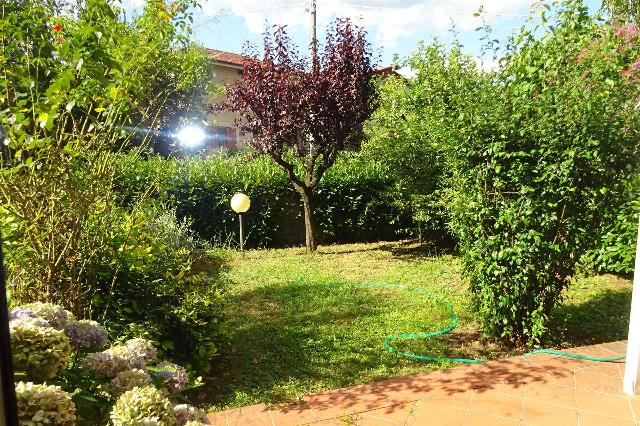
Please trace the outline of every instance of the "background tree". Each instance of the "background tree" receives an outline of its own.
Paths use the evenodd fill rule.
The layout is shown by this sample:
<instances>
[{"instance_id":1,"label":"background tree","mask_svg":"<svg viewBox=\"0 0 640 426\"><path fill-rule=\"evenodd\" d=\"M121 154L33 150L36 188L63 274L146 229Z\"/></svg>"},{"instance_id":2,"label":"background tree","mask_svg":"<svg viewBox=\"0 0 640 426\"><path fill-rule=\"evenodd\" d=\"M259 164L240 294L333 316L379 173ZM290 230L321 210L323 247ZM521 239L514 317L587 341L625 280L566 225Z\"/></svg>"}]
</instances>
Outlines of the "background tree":
<instances>
[{"instance_id":1,"label":"background tree","mask_svg":"<svg viewBox=\"0 0 640 426\"><path fill-rule=\"evenodd\" d=\"M606 11L610 12L614 21L623 21L640 22L640 0L603 0L602 7Z\"/></svg>"},{"instance_id":2,"label":"background tree","mask_svg":"<svg viewBox=\"0 0 640 426\"><path fill-rule=\"evenodd\" d=\"M312 54L311 59L300 56L282 27L276 29L273 36L265 32L263 60L251 51L245 60L242 78L226 87L227 101L214 107L218 109L227 109L241 114L243 131L252 133L251 145L258 154L267 155L286 172L294 187L303 199L305 223L306 246L309 251L315 251L317 246L313 205L313 191L324 174L335 162L339 152L348 147L363 124L371 115L375 107L375 89L372 57L365 31L345 19L339 19L328 29L325 44L320 54Z\"/></svg>"}]
</instances>

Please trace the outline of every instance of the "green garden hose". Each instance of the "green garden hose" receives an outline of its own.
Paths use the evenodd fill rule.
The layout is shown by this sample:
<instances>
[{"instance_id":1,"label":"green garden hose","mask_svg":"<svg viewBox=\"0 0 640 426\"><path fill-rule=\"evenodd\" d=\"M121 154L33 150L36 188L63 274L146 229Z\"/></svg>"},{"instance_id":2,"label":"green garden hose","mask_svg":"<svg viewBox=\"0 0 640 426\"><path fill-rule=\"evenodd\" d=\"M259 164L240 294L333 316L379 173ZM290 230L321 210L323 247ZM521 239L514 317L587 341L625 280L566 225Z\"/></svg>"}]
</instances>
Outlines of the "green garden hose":
<instances>
[{"instance_id":1,"label":"green garden hose","mask_svg":"<svg viewBox=\"0 0 640 426\"><path fill-rule=\"evenodd\" d=\"M450 323L446 328L428 333L402 333L389 335L384 339L383 344L386 349L400 356L421 361L434 362L448 361L454 363L481 364L487 361L467 358L437 357L433 357L402 351L391 344L391 341L398 339L422 339L446 334L452 331L457 327L458 321L452 303L444 297L434 292L425 290L417 287L412 287L401 284L371 283L362 283L360 284L349 284L354 287L376 287L395 288L407 290L430 298L445 304L450 316ZM526 353L525 356L537 354L548 354L577 359L599 362L613 362L621 360L626 356L602 357L595 357L549 349L540 349ZM303 285L306 281L302 275L299 280Z\"/></svg>"}]
</instances>

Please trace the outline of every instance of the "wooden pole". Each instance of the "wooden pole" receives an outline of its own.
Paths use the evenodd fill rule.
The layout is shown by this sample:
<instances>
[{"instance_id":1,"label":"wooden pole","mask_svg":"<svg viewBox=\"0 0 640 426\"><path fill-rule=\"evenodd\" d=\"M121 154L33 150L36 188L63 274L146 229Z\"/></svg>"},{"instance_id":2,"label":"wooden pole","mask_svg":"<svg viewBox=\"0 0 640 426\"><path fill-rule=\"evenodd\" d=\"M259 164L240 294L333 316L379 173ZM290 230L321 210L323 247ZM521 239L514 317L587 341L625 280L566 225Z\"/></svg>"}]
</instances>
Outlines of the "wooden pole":
<instances>
[{"instance_id":1,"label":"wooden pole","mask_svg":"<svg viewBox=\"0 0 640 426\"><path fill-rule=\"evenodd\" d=\"M18 426L16 397L10 337L8 307L6 285L6 277L4 265L4 259L2 247L2 237L0 234L0 385L0 426Z\"/></svg>"},{"instance_id":2,"label":"wooden pole","mask_svg":"<svg viewBox=\"0 0 640 426\"><path fill-rule=\"evenodd\" d=\"M318 74L318 56L317 33L316 0L311 0L310 10L310 17L311 25L310 23L311 39L311 50L312 70L313 74Z\"/></svg>"},{"instance_id":3,"label":"wooden pole","mask_svg":"<svg viewBox=\"0 0 640 426\"><path fill-rule=\"evenodd\" d=\"M623 385L624 392L630 395L635 395L636 391L636 385L640 361L640 223L639 223L634 271L634 275L628 337L625 367Z\"/></svg>"}]
</instances>

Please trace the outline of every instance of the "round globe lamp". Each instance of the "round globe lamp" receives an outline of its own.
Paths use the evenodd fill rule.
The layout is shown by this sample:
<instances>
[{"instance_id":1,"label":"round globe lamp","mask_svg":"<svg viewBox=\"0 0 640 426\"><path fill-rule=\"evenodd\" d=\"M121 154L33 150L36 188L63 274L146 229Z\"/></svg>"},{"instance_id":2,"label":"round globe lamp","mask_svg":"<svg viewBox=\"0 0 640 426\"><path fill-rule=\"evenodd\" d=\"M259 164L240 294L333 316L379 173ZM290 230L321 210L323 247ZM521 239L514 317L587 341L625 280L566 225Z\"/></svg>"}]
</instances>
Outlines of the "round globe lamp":
<instances>
[{"instance_id":1,"label":"round globe lamp","mask_svg":"<svg viewBox=\"0 0 640 426\"><path fill-rule=\"evenodd\" d=\"M236 193L231 199L231 209L239 215L240 245L240 251L243 252L244 244L244 235L243 225L242 214L248 211L250 207L250 199L247 195L240 193Z\"/></svg>"}]
</instances>

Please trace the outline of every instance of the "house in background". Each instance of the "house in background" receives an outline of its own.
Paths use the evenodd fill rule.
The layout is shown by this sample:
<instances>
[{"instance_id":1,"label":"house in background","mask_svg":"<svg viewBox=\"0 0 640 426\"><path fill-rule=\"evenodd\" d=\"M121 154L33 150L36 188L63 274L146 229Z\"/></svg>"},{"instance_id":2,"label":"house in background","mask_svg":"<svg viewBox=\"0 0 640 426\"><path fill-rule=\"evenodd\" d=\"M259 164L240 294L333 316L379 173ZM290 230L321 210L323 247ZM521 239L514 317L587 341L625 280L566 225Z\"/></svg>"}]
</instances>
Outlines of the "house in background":
<instances>
[{"instance_id":1,"label":"house in background","mask_svg":"<svg viewBox=\"0 0 640 426\"><path fill-rule=\"evenodd\" d=\"M238 115L229 111L217 111L209 114L206 118L206 121L211 124L206 130L209 137L207 141L206 154L214 154L223 149L233 150L240 149L246 146L248 140L251 136L241 134L237 124ZM235 81L241 78L242 72L243 56L239 54L212 49L206 49L206 51L212 62L215 84L222 85ZM212 104L224 101L225 97L223 93L209 100Z\"/></svg>"}]
</instances>

